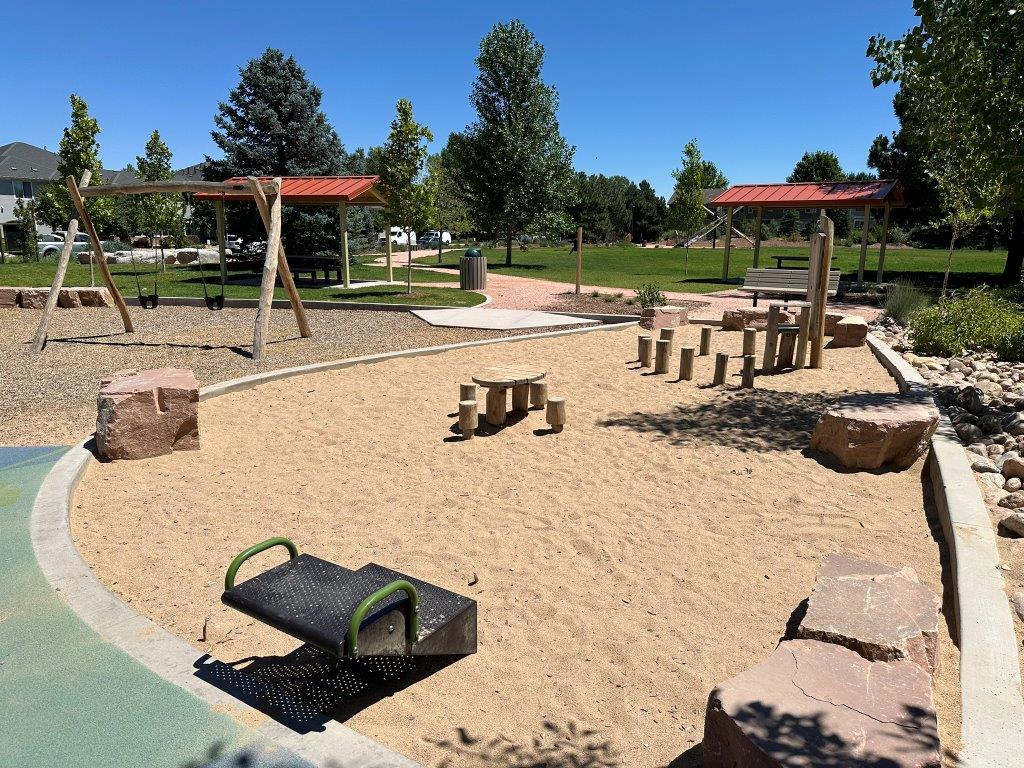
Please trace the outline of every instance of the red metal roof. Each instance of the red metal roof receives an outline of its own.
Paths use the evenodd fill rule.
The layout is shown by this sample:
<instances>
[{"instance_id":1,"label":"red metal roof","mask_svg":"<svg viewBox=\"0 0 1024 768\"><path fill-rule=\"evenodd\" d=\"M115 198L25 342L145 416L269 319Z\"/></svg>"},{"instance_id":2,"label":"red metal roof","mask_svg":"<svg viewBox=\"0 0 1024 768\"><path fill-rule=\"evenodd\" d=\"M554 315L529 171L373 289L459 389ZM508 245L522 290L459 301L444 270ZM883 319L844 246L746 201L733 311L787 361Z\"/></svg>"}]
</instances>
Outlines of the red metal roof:
<instances>
[{"instance_id":1,"label":"red metal roof","mask_svg":"<svg viewBox=\"0 0 1024 768\"><path fill-rule=\"evenodd\" d=\"M293 205L329 205L343 202L369 206L383 206L383 200L374 187L378 180L379 176L303 176L301 177L282 177L282 203ZM229 200L252 200L252 193L235 189L224 193L223 198ZM248 180L244 177L234 177L225 180L224 184L236 186L243 185L248 189ZM219 199L221 194L204 192L195 194L195 199ZM272 177L260 177L261 182L270 182Z\"/></svg>"},{"instance_id":2,"label":"red metal roof","mask_svg":"<svg viewBox=\"0 0 1024 768\"><path fill-rule=\"evenodd\" d=\"M888 202L893 207L903 207L905 203L901 186L898 181L886 180L871 181L778 183L774 184L744 184L732 186L715 197L710 205L717 207L759 206L773 208L854 208L866 205L881 206Z\"/></svg>"}]
</instances>

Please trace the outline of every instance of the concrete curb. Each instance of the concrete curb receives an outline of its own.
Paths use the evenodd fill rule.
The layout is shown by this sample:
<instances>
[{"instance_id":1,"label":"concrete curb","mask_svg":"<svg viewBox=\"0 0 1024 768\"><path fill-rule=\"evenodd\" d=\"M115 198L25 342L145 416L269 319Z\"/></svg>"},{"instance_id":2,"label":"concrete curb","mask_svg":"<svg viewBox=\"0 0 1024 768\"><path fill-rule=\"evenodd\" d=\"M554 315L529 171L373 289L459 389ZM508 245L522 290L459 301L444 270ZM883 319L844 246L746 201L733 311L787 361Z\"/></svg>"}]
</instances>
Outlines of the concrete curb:
<instances>
[{"instance_id":1,"label":"concrete curb","mask_svg":"<svg viewBox=\"0 0 1024 768\"><path fill-rule=\"evenodd\" d=\"M1024 710L1016 635L999 565L1000 560L993 526L964 450L947 415L940 413L939 425L932 439L928 465L936 501L948 547L955 591L955 611L960 653L961 709L962 725L960 764L968 768L994 768L1016 764L1024 753ZM915 369L885 343L869 334L867 344L905 393L927 390L929 386Z\"/></svg>"},{"instance_id":2,"label":"concrete curb","mask_svg":"<svg viewBox=\"0 0 1024 768\"><path fill-rule=\"evenodd\" d=\"M224 712L254 710L237 699L194 675L194 671L205 655L134 610L107 589L93 573L76 548L70 531L70 510L76 488L94 456L87 447L91 437L72 447L48 473L35 499L31 520L31 537L36 560L48 581L77 615L101 637L162 678L197 696L211 707ZM328 722L323 731L300 734L269 718L255 733L317 766L336 768L419 768L417 763L333 720ZM313 364L250 375L203 388L199 394L202 401L290 377L401 358L434 354L465 348L627 328L636 321L406 350Z\"/></svg>"}]
</instances>

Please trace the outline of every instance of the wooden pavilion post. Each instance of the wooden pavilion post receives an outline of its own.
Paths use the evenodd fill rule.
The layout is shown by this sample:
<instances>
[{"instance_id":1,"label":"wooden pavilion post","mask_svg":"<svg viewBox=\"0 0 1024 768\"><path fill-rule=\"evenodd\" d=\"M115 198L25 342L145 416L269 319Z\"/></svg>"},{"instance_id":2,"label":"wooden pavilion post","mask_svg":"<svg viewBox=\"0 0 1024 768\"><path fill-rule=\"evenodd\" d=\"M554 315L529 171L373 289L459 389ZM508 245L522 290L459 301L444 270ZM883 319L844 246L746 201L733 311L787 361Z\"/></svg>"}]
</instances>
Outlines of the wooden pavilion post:
<instances>
[{"instance_id":1,"label":"wooden pavilion post","mask_svg":"<svg viewBox=\"0 0 1024 768\"><path fill-rule=\"evenodd\" d=\"M265 348L266 340L269 329L270 312L272 304L281 239L281 177L276 177L273 181L276 190L273 194L270 211L270 225L267 248L262 276L259 304L254 331L253 358L255 363L261 362Z\"/></svg>"},{"instance_id":2,"label":"wooden pavilion post","mask_svg":"<svg viewBox=\"0 0 1024 768\"><path fill-rule=\"evenodd\" d=\"M384 226L386 258L387 279L389 283L394 282L393 277L393 259L392 244L390 234L391 225L389 220L385 219Z\"/></svg>"},{"instance_id":3,"label":"wooden pavilion post","mask_svg":"<svg viewBox=\"0 0 1024 768\"><path fill-rule=\"evenodd\" d=\"M883 280L884 270L884 262L886 250L891 208L890 204L887 201L884 206L883 223L883 232L880 244L880 248L877 272L876 277L876 282L880 284Z\"/></svg>"},{"instance_id":4,"label":"wooden pavilion post","mask_svg":"<svg viewBox=\"0 0 1024 768\"><path fill-rule=\"evenodd\" d=\"M761 238L763 219L763 206L757 206L756 211L756 216L755 233L753 249L753 268L759 267L759 263L761 242Z\"/></svg>"},{"instance_id":5,"label":"wooden pavilion post","mask_svg":"<svg viewBox=\"0 0 1024 768\"><path fill-rule=\"evenodd\" d=\"M224 197L214 201L216 220L219 259L221 279L222 286L226 284L227 277L226 262L226 234ZM200 262L200 270L203 266Z\"/></svg>"},{"instance_id":6,"label":"wooden pavilion post","mask_svg":"<svg viewBox=\"0 0 1024 768\"><path fill-rule=\"evenodd\" d=\"M285 290L288 294L292 309L295 315L300 334L304 339L312 336L309 326L307 317L288 264L283 244L279 245L277 264ZM257 207L269 237L272 224L270 205L259 183L253 184L254 177L250 177L250 184Z\"/></svg>"},{"instance_id":7,"label":"wooden pavilion post","mask_svg":"<svg viewBox=\"0 0 1024 768\"><path fill-rule=\"evenodd\" d=\"M829 279L834 243L834 223L826 216L822 216L821 224L823 231L817 235L816 247L818 260L815 275L814 293L811 299L812 303L810 321L810 368L818 369L822 367L822 360Z\"/></svg>"},{"instance_id":8,"label":"wooden pavilion post","mask_svg":"<svg viewBox=\"0 0 1024 768\"><path fill-rule=\"evenodd\" d=\"M861 238L860 255L858 269L858 284L863 284L867 253L870 217L870 205L864 205L864 220L862 228Z\"/></svg>"},{"instance_id":9,"label":"wooden pavilion post","mask_svg":"<svg viewBox=\"0 0 1024 768\"><path fill-rule=\"evenodd\" d=\"M38 354L44 347L52 314L58 302L59 292L62 287L68 265L71 257L79 223L78 218L71 218L66 232L64 244L58 262L56 271L44 309L31 346L32 352ZM91 178L91 170L86 169L82 174L81 185L87 186Z\"/></svg>"},{"instance_id":10,"label":"wooden pavilion post","mask_svg":"<svg viewBox=\"0 0 1024 768\"><path fill-rule=\"evenodd\" d=\"M722 280L727 282L729 274L729 263L730 259L734 208L730 205L727 209L727 218L725 240L725 247L723 261L723 265Z\"/></svg>"},{"instance_id":11,"label":"wooden pavilion post","mask_svg":"<svg viewBox=\"0 0 1024 768\"><path fill-rule=\"evenodd\" d=\"M575 292L578 296L581 292L582 264L583 234L583 227L578 226L576 236L576 269Z\"/></svg>"},{"instance_id":12,"label":"wooden pavilion post","mask_svg":"<svg viewBox=\"0 0 1024 768\"><path fill-rule=\"evenodd\" d=\"M343 284L345 288L350 288L350 282L349 249L348 238L348 222L347 203L343 202L338 205L340 233L340 241L343 277Z\"/></svg>"},{"instance_id":13,"label":"wooden pavilion post","mask_svg":"<svg viewBox=\"0 0 1024 768\"><path fill-rule=\"evenodd\" d=\"M95 255L91 261L95 261L99 266L101 274L120 314L126 333L134 333L134 327L123 297L114 282L102 248L102 243L85 207L83 197L78 184L73 176L67 176L66 183L73 204L78 213L81 224L88 234Z\"/></svg>"}]
</instances>

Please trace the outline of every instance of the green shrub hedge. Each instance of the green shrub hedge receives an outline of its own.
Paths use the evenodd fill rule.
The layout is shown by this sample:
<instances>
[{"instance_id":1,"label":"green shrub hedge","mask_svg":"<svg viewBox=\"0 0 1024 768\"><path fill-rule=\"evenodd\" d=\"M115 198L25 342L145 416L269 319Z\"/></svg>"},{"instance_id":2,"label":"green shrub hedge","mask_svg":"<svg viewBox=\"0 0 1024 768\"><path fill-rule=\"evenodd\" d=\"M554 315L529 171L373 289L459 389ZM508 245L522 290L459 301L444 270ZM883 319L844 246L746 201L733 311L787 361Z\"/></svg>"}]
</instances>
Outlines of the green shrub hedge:
<instances>
[{"instance_id":1,"label":"green shrub hedge","mask_svg":"<svg viewBox=\"0 0 1024 768\"><path fill-rule=\"evenodd\" d=\"M1019 306L985 289L972 289L962 296L944 299L933 306L918 311L912 315L910 322L915 350L929 355L954 356L968 350L997 352L1002 359L1015 361L1024 359L1024 314Z\"/></svg>"}]
</instances>

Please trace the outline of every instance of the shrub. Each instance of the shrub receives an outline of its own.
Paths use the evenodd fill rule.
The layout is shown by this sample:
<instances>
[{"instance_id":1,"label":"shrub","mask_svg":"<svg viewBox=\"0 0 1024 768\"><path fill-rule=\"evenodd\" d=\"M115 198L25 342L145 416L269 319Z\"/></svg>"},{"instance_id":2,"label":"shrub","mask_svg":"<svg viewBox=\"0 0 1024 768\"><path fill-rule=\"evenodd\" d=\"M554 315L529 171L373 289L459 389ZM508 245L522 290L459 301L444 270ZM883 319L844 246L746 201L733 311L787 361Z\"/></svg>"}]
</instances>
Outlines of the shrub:
<instances>
[{"instance_id":1,"label":"shrub","mask_svg":"<svg viewBox=\"0 0 1024 768\"><path fill-rule=\"evenodd\" d=\"M927 297L912 283L905 280L897 280L887 292L883 304L883 314L901 324L905 324L915 312L927 305Z\"/></svg>"},{"instance_id":2,"label":"shrub","mask_svg":"<svg viewBox=\"0 0 1024 768\"><path fill-rule=\"evenodd\" d=\"M128 251L131 247L128 243L118 239L103 241L103 251L106 253L114 253L120 251Z\"/></svg>"},{"instance_id":3,"label":"shrub","mask_svg":"<svg viewBox=\"0 0 1024 768\"><path fill-rule=\"evenodd\" d=\"M636 289L636 299L640 306L645 309L653 307L666 305L667 301L665 295L655 283L648 283L640 286Z\"/></svg>"},{"instance_id":4,"label":"shrub","mask_svg":"<svg viewBox=\"0 0 1024 768\"><path fill-rule=\"evenodd\" d=\"M1021 322L1016 328L1005 335L996 343L994 350L1001 360L1016 362L1024 361L1024 322Z\"/></svg>"},{"instance_id":5,"label":"shrub","mask_svg":"<svg viewBox=\"0 0 1024 768\"><path fill-rule=\"evenodd\" d=\"M1013 304L985 289L972 289L962 296L944 299L934 306L918 311L911 317L910 324L913 335L915 350L932 355L951 356L960 354L966 350L998 350L1013 344L1013 339L1018 339L1024 322L1024 316Z\"/></svg>"}]
</instances>

